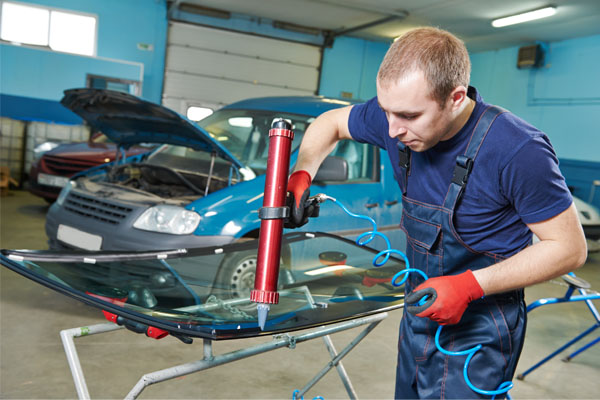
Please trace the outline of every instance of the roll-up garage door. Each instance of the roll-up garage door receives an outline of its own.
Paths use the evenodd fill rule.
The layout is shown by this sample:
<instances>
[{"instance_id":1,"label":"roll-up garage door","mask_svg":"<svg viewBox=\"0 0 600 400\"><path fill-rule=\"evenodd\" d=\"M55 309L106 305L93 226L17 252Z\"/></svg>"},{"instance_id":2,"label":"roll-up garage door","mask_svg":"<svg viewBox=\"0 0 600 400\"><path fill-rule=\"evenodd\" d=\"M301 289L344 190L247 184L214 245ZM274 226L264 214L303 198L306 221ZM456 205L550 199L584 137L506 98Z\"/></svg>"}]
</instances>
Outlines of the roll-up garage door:
<instances>
[{"instance_id":1,"label":"roll-up garage door","mask_svg":"<svg viewBox=\"0 0 600 400\"><path fill-rule=\"evenodd\" d=\"M188 107L193 106L208 107L214 109L238 100L254 97L289 95L314 95L317 89L320 52L318 47L273 39L175 22L170 22L169 27L165 80L163 92L163 105L185 115Z\"/></svg>"}]
</instances>

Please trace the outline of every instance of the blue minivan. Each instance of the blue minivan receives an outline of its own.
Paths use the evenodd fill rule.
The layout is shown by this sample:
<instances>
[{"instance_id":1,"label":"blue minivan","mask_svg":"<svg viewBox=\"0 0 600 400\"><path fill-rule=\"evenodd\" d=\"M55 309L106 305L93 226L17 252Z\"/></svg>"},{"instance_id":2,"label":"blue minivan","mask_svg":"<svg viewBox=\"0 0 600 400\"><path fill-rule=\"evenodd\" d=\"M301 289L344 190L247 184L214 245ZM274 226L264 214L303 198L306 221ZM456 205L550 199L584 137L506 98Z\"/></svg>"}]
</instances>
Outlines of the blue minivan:
<instances>
[{"instance_id":1,"label":"blue minivan","mask_svg":"<svg viewBox=\"0 0 600 400\"><path fill-rule=\"evenodd\" d=\"M83 118L93 131L102 132L123 149L142 143L161 143L149 153L129 157L121 156L113 162L84 171L71 179L47 214L46 231L51 249L119 250L128 251L219 246L239 240L258 237L260 223L257 210L262 206L268 148L268 132L274 119L283 118L292 123L295 136L292 146L291 167L295 163L298 148L307 127L320 114L328 110L349 105L348 101L318 97L274 97L243 100L224 107L196 124L164 107L121 92L93 89L74 89L66 91L61 103ZM341 141L324 162L311 187L311 194L324 193L339 200L352 212L370 216L378 223L378 229L390 235L395 248L403 249L406 241L399 227L401 211L401 193L394 178L389 158L385 152L373 146L352 141ZM353 238L371 227L369 223L349 217L330 201L321 206L320 214L300 229L308 231L323 231ZM242 260L243 270L253 275L254 254L249 260Z\"/></svg>"}]
</instances>

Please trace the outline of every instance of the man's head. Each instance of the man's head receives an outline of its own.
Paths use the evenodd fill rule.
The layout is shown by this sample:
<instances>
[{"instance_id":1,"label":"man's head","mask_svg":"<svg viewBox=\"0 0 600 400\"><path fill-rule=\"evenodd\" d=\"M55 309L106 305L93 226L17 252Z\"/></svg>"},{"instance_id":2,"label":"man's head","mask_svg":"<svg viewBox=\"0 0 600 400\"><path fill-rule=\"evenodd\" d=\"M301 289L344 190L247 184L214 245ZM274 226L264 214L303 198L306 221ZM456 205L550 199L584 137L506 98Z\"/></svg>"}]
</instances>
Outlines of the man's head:
<instances>
[{"instance_id":1,"label":"man's head","mask_svg":"<svg viewBox=\"0 0 600 400\"><path fill-rule=\"evenodd\" d=\"M377 83L383 88L387 88L412 72L421 71L428 83L431 97L443 107L452 90L459 86L468 87L471 68L468 52L462 41L450 33L446 31L431 27L425 27L412 30L400 37L392 44L380 66L377 77Z\"/></svg>"},{"instance_id":2,"label":"man's head","mask_svg":"<svg viewBox=\"0 0 600 400\"><path fill-rule=\"evenodd\" d=\"M380 67L377 78L377 90L380 106L386 113L390 127L390 136L397 137L415 151L424 151L441 141L451 138L465 123L465 110L471 103L466 95L470 76L470 62L467 50L460 40L448 32L439 29L426 27L413 30L400 37L389 49Z\"/></svg>"}]
</instances>

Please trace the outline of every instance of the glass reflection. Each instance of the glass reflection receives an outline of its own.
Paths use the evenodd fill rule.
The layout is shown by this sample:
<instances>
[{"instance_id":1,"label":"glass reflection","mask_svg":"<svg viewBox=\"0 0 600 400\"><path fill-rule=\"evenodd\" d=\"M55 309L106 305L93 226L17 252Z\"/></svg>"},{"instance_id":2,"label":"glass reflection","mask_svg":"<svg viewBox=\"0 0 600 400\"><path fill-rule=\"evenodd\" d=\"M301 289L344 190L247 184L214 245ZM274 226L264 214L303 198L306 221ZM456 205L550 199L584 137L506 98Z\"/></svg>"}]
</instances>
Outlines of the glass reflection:
<instances>
[{"instance_id":1,"label":"glass reflection","mask_svg":"<svg viewBox=\"0 0 600 400\"><path fill-rule=\"evenodd\" d=\"M61 253L49 251L3 251L0 260L2 264L40 283L90 304L134 321L158 327L182 335L221 339L253 336L300 329L326 324L401 307L403 303L403 290L391 285L392 276L405 267L402 260L391 258L383 267L373 267L372 262L376 252L339 237L322 233L295 233L284 235L279 280L279 304L272 305L264 333L257 325L256 304L249 301L249 297L254 281L258 240L221 247L133 253L115 253L99 252Z\"/></svg>"}]
</instances>

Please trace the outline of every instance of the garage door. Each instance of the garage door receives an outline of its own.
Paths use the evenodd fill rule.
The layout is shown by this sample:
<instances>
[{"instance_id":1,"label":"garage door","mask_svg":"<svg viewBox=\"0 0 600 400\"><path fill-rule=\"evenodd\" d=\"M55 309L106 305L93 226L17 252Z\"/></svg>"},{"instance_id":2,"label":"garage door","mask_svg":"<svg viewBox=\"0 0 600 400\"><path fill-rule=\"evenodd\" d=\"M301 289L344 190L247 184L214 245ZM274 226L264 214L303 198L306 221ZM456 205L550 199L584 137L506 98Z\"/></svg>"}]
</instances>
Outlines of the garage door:
<instances>
[{"instance_id":1,"label":"garage door","mask_svg":"<svg viewBox=\"0 0 600 400\"><path fill-rule=\"evenodd\" d=\"M252 97L290 95L314 95L318 84L318 69L321 57L319 47L198 26L184 23L172 22L169 25L165 80L163 92L163 104L168 107L185 115L188 106L208 107L214 109L238 100Z\"/></svg>"}]
</instances>

